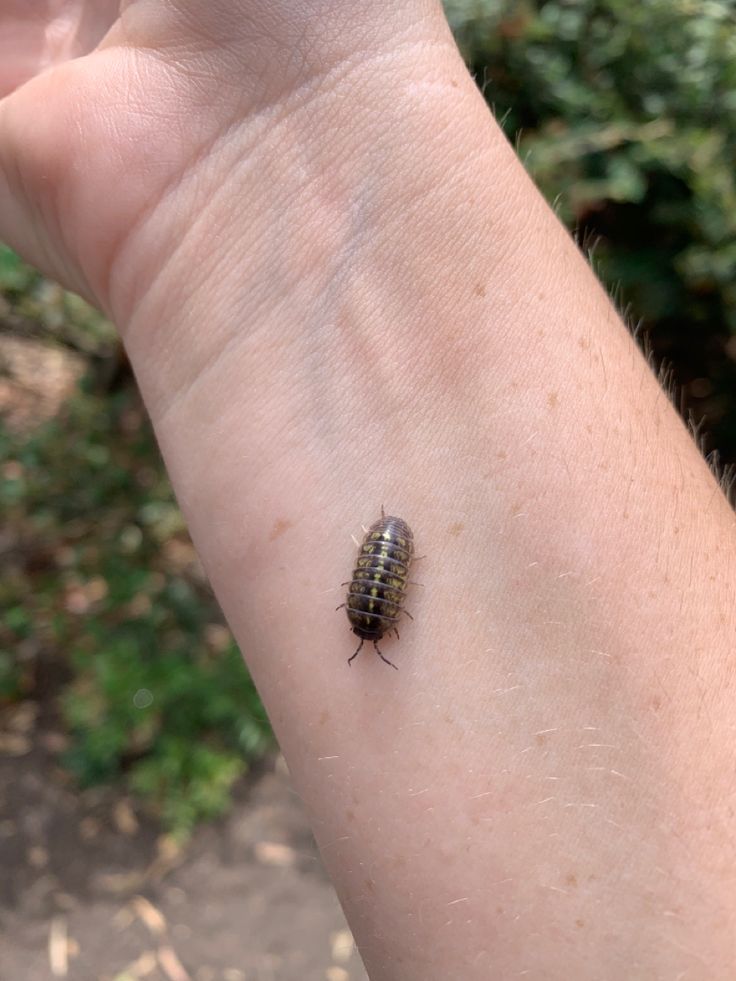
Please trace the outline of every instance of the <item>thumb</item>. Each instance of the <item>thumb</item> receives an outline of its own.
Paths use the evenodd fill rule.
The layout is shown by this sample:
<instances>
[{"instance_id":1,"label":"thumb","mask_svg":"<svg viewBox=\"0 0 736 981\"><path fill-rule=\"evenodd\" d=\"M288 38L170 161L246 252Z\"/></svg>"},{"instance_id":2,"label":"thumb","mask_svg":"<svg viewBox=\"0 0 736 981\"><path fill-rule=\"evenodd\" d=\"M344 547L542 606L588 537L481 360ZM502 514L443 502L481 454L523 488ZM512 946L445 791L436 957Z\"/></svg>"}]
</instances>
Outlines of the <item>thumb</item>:
<instances>
[{"instance_id":1,"label":"thumb","mask_svg":"<svg viewBox=\"0 0 736 981\"><path fill-rule=\"evenodd\" d=\"M120 0L46 0L42 3L30 3L26 0L0 0L0 97L8 94L47 68L91 51L104 36L118 14Z\"/></svg>"},{"instance_id":2,"label":"thumb","mask_svg":"<svg viewBox=\"0 0 736 981\"><path fill-rule=\"evenodd\" d=\"M48 0L43 4L30 4L25 0L0 0L0 238L40 270L94 302L95 298L65 242L65 223L58 214L58 196L63 169L73 163L66 151L74 122L64 110L64 92L69 88L64 69L96 47L119 15L119 0Z\"/></svg>"},{"instance_id":3,"label":"thumb","mask_svg":"<svg viewBox=\"0 0 736 981\"><path fill-rule=\"evenodd\" d=\"M63 175L71 163L66 152L69 142L60 138L60 131L67 123L63 117L55 116L58 105L48 81L51 73L33 79L0 101L0 239L47 276L58 281L67 288L79 293L92 303L98 302L76 260L74 246L60 217L59 201Z\"/></svg>"}]
</instances>

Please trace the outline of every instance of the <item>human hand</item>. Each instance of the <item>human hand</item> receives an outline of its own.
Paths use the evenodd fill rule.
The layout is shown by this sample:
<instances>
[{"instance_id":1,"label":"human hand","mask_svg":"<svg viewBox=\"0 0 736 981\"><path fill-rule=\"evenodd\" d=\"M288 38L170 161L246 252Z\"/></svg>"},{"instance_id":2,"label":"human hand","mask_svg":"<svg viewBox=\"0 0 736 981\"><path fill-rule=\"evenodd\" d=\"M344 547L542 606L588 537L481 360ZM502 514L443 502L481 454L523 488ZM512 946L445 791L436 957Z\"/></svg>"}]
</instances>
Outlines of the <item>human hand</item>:
<instances>
[{"instance_id":1,"label":"human hand","mask_svg":"<svg viewBox=\"0 0 736 981\"><path fill-rule=\"evenodd\" d=\"M264 174L248 177L249 159L255 168L274 164L270 157L257 151L281 123L279 157L287 158L289 138L301 144L307 126L338 144L325 119L309 109L310 101L339 91L361 63L375 57L424 18L424 36L444 37L439 4L409 0L391 4L315 1L308 3L181 0L169 4L154 0L50 0L41 8L14 0L1 0L0 34L5 52L0 92L8 94L0 106L0 235L37 266L110 313L123 330L136 300L153 282L175 246L188 237L187 261L227 255L228 230L221 221L215 229L205 213L236 167L241 171L241 211L253 213L262 197ZM190 282L190 273L182 268L180 281Z\"/></svg>"}]
</instances>

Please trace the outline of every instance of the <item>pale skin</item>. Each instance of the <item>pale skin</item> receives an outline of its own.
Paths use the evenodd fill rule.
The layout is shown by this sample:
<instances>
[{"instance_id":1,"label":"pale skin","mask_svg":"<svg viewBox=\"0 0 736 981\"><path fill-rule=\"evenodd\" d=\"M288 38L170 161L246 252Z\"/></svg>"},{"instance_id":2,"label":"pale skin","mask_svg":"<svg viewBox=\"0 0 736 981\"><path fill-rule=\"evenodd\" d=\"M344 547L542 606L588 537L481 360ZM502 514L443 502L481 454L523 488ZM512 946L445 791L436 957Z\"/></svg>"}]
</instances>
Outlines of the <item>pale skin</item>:
<instances>
[{"instance_id":1,"label":"pale skin","mask_svg":"<svg viewBox=\"0 0 736 981\"><path fill-rule=\"evenodd\" d=\"M199 553L265 702L370 975L376 981L533 978L558 981L731 981L736 960L736 836L734 824L734 515L713 477L585 260L528 179L461 62L438 5L430 0L149 0L36 4L0 0L4 100L0 104L0 235L25 257L108 312L120 329ZM381 506L411 523L420 555L407 605L415 618L381 646L397 673L365 648L348 669L356 641L338 604L356 554L352 536L379 516Z\"/></svg>"}]
</instances>

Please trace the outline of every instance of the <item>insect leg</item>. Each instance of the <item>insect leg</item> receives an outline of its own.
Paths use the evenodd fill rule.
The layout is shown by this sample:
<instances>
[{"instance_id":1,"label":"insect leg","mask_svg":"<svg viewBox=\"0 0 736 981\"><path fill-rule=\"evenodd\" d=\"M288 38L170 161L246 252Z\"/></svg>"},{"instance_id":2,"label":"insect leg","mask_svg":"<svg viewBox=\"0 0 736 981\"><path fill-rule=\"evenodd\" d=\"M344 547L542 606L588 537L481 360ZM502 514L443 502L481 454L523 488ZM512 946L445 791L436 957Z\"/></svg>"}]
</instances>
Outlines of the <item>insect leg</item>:
<instances>
[{"instance_id":1,"label":"insect leg","mask_svg":"<svg viewBox=\"0 0 736 981\"><path fill-rule=\"evenodd\" d=\"M377 642L374 640L374 648L376 652L383 661L387 664L392 667L396 670L398 670L397 666L388 660L382 653L377 646Z\"/></svg>"},{"instance_id":2,"label":"insect leg","mask_svg":"<svg viewBox=\"0 0 736 981\"><path fill-rule=\"evenodd\" d=\"M362 648L364 641L362 638L360 644L354 654L349 658L347 663L350 667L351 663L358 654Z\"/></svg>"},{"instance_id":3,"label":"insect leg","mask_svg":"<svg viewBox=\"0 0 736 981\"><path fill-rule=\"evenodd\" d=\"M348 603L344 603L342 604L336 608L336 611L346 607Z\"/></svg>"},{"instance_id":4,"label":"insect leg","mask_svg":"<svg viewBox=\"0 0 736 981\"><path fill-rule=\"evenodd\" d=\"M409 619L413 621L414 619L413 617L407 610L403 609L402 611L405 615L409 617Z\"/></svg>"}]
</instances>

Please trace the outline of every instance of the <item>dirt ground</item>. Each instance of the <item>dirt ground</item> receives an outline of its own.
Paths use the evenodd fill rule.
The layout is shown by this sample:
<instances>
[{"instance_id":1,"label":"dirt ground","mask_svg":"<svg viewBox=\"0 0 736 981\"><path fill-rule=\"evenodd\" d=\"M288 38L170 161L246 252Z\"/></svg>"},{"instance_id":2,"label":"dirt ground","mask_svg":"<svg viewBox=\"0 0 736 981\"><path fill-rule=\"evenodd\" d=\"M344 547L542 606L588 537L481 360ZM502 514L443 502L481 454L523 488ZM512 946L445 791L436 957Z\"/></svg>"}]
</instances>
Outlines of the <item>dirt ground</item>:
<instances>
[{"instance_id":1,"label":"dirt ground","mask_svg":"<svg viewBox=\"0 0 736 981\"><path fill-rule=\"evenodd\" d=\"M83 981L360 981L367 979L333 890L321 866L303 810L280 760L270 761L257 776L239 786L235 807L226 819L200 829L184 849L177 849L151 820L141 817L129 800L107 792L75 793L55 761L54 733L27 726L33 737L24 737L22 720L0 747L0 981L44 981L61 978Z\"/></svg>"}]
</instances>

